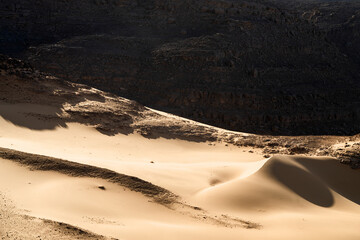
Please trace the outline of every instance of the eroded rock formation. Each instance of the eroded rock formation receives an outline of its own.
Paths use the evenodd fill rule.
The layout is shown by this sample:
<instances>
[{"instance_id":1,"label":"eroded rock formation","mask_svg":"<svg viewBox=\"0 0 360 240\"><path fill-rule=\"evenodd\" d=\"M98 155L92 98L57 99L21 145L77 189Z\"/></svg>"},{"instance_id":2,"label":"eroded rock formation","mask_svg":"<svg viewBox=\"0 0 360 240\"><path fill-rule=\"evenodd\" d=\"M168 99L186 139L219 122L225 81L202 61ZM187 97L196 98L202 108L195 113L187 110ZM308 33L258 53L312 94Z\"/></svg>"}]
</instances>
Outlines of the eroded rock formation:
<instances>
[{"instance_id":1,"label":"eroded rock formation","mask_svg":"<svg viewBox=\"0 0 360 240\"><path fill-rule=\"evenodd\" d=\"M200 121L229 129L255 133L299 135L308 134L356 134L360 129L359 71L357 63L353 57L346 55L334 38L329 38L331 31L323 28L304 10L302 15L269 3L240 1L174 0L129 1L125 0L63 1L48 0L36 1L18 1L2 0L0 4L3 18L1 22L1 50L26 59L39 69L74 82L84 83L140 102L146 105Z\"/></svg>"}]
</instances>

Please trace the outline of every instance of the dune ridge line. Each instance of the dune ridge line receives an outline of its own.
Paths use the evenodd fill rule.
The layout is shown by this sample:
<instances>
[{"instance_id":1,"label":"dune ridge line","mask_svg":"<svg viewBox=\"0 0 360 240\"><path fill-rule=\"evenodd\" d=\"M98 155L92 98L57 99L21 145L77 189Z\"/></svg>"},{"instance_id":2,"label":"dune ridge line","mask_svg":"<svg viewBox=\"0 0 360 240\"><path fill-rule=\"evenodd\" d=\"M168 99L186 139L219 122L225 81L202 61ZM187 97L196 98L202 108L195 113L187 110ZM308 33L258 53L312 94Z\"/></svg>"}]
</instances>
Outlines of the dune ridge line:
<instances>
[{"instance_id":1,"label":"dune ridge line","mask_svg":"<svg viewBox=\"0 0 360 240\"><path fill-rule=\"evenodd\" d=\"M115 172L104 168L100 168L68 161L56 158L46 156L27 153L0 147L0 158L7 159L28 167L32 170L47 171L54 171L75 177L86 177L103 179L113 183L116 183L133 191L138 192L150 198L161 205L169 206L173 203L178 202L179 196L176 195L168 190L136 177Z\"/></svg>"}]
</instances>

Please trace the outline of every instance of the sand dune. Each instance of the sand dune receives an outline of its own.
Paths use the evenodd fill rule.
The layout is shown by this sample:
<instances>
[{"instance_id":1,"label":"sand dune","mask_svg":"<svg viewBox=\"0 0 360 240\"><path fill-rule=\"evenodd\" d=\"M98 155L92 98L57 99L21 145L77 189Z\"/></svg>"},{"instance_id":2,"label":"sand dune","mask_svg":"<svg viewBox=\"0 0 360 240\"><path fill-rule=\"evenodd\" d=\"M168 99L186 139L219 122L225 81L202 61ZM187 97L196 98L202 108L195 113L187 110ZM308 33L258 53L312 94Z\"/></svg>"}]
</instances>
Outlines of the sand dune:
<instances>
[{"instance_id":1,"label":"sand dune","mask_svg":"<svg viewBox=\"0 0 360 240\"><path fill-rule=\"evenodd\" d=\"M347 166L339 166L335 159L325 158L311 158L288 156L278 156L270 159L255 173L245 179L235 178L227 182L203 190L196 195L197 204L213 211L234 214L240 214L250 220L261 222L264 226L263 232L273 227L286 226L286 228L279 231L283 234L280 237L274 228L267 238L272 239L272 236L278 236L279 239L283 239L287 236L296 239L308 238L313 239L334 239L338 238L349 239L359 238L358 230L360 226L359 215L359 191L355 183L360 181L360 175L354 171L348 171Z\"/></svg>"},{"instance_id":2,"label":"sand dune","mask_svg":"<svg viewBox=\"0 0 360 240\"><path fill-rule=\"evenodd\" d=\"M96 239L102 236L123 239L272 239L340 239L358 239L360 235L360 194L354 183L360 181L360 174L332 158L315 158L300 156L280 156L264 159L261 153L250 148L233 146L217 142L192 142L175 139L149 139L137 134L108 136L101 133L92 127L76 123L68 123L40 130L23 126L26 121L34 122L34 127L43 122L51 124L52 118L45 120L34 115L23 114L27 111L43 113L49 110L44 106L1 105L1 112L8 112L6 118L0 118L0 146L8 149L1 148L0 169L0 192L8 199L12 200L18 216L28 215L36 218L32 221L48 230L48 239L58 238L54 231L60 222L91 231L90 236ZM0 231L2 235L11 233L11 228L19 229L21 224L8 223L15 215L9 215ZM72 239L71 234L61 233L62 239ZM48 219L52 224L48 225L36 219ZM35 239L29 233L23 239ZM45 156L32 155L27 153L40 154ZM2 205L2 209L10 208ZM26 152L21 153L10 149Z\"/></svg>"},{"instance_id":3,"label":"sand dune","mask_svg":"<svg viewBox=\"0 0 360 240\"><path fill-rule=\"evenodd\" d=\"M210 185L212 181L223 181L221 176L217 177L216 172L221 175L219 169L225 169L229 172L237 173L235 168L243 168L244 162L258 161L263 159L262 154L249 152L250 148L241 148L223 143L212 143L192 142L175 139L147 139L138 134L108 136L101 133L92 127L76 123L66 123L66 127L58 127L52 130L35 131L26 127L22 127L0 117L0 146L25 152L44 155L109 169L129 175L139 176L143 179L166 188L176 193L189 196L205 187ZM12 108L5 105L9 109L17 114L18 118L41 123L43 119L33 119L21 114L33 108L30 106L16 105ZM36 104L35 109L39 111L43 108Z\"/></svg>"},{"instance_id":4,"label":"sand dune","mask_svg":"<svg viewBox=\"0 0 360 240\"><path fill-rule=\"evenodd\" d=\"M40 93L37 85L9 75L3 82L0 90L6 100L0 103L0 211L0 239L67 239L99 239L104 238L131 239L288 239L360 239L360 192L356 186L360 181L359 172L351 169L333 158L302 156L282 156L264 157L263 148L270 150L271 146L278 146L279 151L290 152L284 147L275 143L279 138L263 137L216 128L144 107L132 101L114 96L86 86L73 84L50 78L37 83L42 87ZM307 143L316 146L311 150L305 149L309 156L324 144L333 145L336 138L319 138L310 138ZM304 149L295 145L306 138L285 138L282 144L289 143L292 154ZM11 91L12 81L18 82L19 93L15 94Z\"/></svg>"},{"instance_id":5,"label":"sand dune","mask_svg":"<svg viewBox=\"0 0 360 240\"><path fill-rule=\"evenodd\" d=\"M290 209L294 210L298 208L302 211L306 206L315 207L341 209L346 206L356 206L360 204L359 198L360 193L354 183L360 181L360 175L354 171L350 171L344 166L339 166L338 162L334 159L328 158L317 158L286 156L278 156L270 159L256 172L244 179L239 177L213 187L207 188L198 193L198 198L206 201L210 201L218 202L229 208L238 208L242 211L246 211L255 210L255 208L269 208L270 211L285 210ZM266 195L267 197L266 201L263 200ZM237 192L232 190L237 188Z\"/></svg>"},{"instance_id":6,"label":"sand dune","mask_svg":"<svg viewBox=\"0 0 360 240\"><path fill-rule=\"evenodd\" d=\"M134 192L130 189L103 179L99 175L76 177L69 175L69 171L78 170L80 166L70 162L66 172L56 173L49 163L31 171L17 164L38 166L35 162L26 163L24 159L19 162L19 152L4 150L0 164L0 192L5 192L7 196L13 200L18 209L23 209L20 213L71 224L84 229L89 229L97 234L124 239L139 239L151 235L158 239L173 239L192 238L217 239L222 236L228 239L237 239L242 236L251 239L284 239L290 237L296 239L325 237L329 239L338 239L341 235L345 239L358 239L359 213L357 199L359 191L354 187L337 188L338 181L320 173L327 169L331 170L337 167L332 159L316 159L297 157L278 157L258 162L252 163L252 174L242 175L240 168L237 176L233 175L223 182L214 185L194 195L191 202L206 210L206 215L201 211L182 207L176 204L169 208L149 200L148 196ZM309 196L320 186L320 182L329 188L335 202L332 206L320 206L327 196ZM251 230L241 227L229 227L233 217L254 221L259 220L261 225L259 229ZM359 180L358 174L353 174L349 168L342 166L347 178L346 184ZM219 222L198 218L196 214L209 218L222 215L228 216L228 225L219 223L227 218L219 218ZM309 173L297 175L290 171L283 171L282 163ZM319 166L310 170L302 166L306 161L318 161ZM291 174L296 181L282 182L282 176ZM306 178L320 181L313 186L303 184ZM104 169L94 170L102 173L108 171ZM137 231L140 227L144 232ZM103 185L105 190L98 187ZM326 168L320 164L325 164Z\"/></svg>"}]
</instances>

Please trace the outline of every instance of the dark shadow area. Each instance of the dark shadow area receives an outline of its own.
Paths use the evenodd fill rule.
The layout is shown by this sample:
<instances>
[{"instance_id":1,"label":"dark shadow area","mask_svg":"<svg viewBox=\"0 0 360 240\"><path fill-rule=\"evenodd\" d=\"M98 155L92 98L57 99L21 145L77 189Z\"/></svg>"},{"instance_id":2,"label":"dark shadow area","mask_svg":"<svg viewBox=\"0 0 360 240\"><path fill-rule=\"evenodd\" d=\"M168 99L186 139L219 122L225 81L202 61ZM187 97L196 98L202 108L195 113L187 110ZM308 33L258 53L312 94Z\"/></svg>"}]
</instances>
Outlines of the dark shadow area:
<instances>
[{"instance_id":1,"label":"dark shadow area","mask_svg":"<svg viewBox=\"0 0 360 240\"><path fill-rule=\"evenodd\" d=\"M116 130L112 129L108 129L104 127L98 126L100 127L96 127L96 130L102 134L109 136L115 136L117 134L128 135L134 133L134 129L133 129L130 127L125 127L117 128Z\"/></svg>"},{"instance_id":2,"label":"dark shadow area","mask_svg":"<svg viewBox=\"0 0 360 240\"><path fill-rule=\"evenodd\" d=\"M0 11L3 17L0 23L0 52L12 54L28 61L38 69L74 82L82 83L138 101L148 106L201 122L231 130L260 134L293 136L298 135L352 135L360 132L359 57L359 14L360 4L355 1L346 4L334 3L324 6L318 1L285 1L279 0L247 2L243 1L208 1L204 0L172 1L65 1L46 0L35 2L30 0L1 0ZM319 15L308 14L314 11Z\"/></svg>"},{"instance_id":3,"label":"dark shadow area","mask_svg":"<svg viewBox=\"0 0 360 240\"><path fill-rule=\"evenodd\" d=\"M296 161L306 167L309 171L315 175L319 176L326 185L333 190L345 198L359 205L360 205L360 191L359 187L360 179L360 175L359 171L354 170L350 169L347 165L340 164L338 160L332 159L319 159L319 160L300 157L295 157Z\"/></svg>"},{"instance_id":4,"label":"dark shadow area","mask_svg":"<svg viewBox=\"0 0 360 240\"><path fill-rule=\"evenodd\" d=\"M37 72L24 62L1 55L0 56L0 69L3 75L0 84L0 116L14 125L34 130L53 130L58 127L67 128L67 122L76 122L93 126L101 133L108 136L113 136L117 134L129 135L136 131L143 136L150 139L162 138L169 139L179 139L191 141L202 142L215 139L208 130L198 126L183 126L182 123L168 125L166 123L154 126L150 124L138 125L132 126L135 117L141 116L146 118L146 114L142 116L142 112L145 111L145 107L134 101L120 101L116 100L117 96L104 93L100 93L93 90L88 86L79 84L77 85ZM65 111L62 105L67 104L73 106L86 101L91 101L90 104L82 104L78 107L68 107ZM116 99L113 102L109 99L109 104L100 105L106 101L104 94Z\"/></svg>"},{"instance_id":5,"label":"dark shadow area","mask_svg":"<svg viewBox=\"0 0 360 240\"><path fill-rule=\"evenodd\" d=\"M322 181L312 174L305 171L301 168L277 161L274 161L270 168L270 170L275 178L282 184L295 193L304 199L312 203L321 207L331 207L334 203L334 199L332 194L329 189Z\"/></svg>"},{"instance_id":6,"label":"dark shadow area","mask_svg":"<svg viewBox=\"0 0 360 240\"><path fill-rule=\"evenodd\" d=\"M9 58L8 56L0 55L0 71L1 75L0 88L0 116L14 125L34 130L53 130L58 127L67 128L66 122L76 121L85 124L101 124L102 117L101 109L95 109L100 112L93 113L97 116L92 115L93 109L86 104L77 111L75 106L74 111L68 110L64 116L63 104L67 104L74 106L79 103L87 101L95 101L98 103L105 103L105 97L91 90L91 87L84 85L75 85L60 79L58 79L35 70L27 64L16 59ZM115 117L115 120L120 122L124 119ZM113 118L120 114L110 114ZM128 121L124 124L131 124ZM127 116L127 120L132 118Z\"/></svg>"},{"instance_id":7,"label":"dark shadow area","mask_svg":"<svg viewBox=\"0 0 360 240\"><path fill-rule=\"evenodd\" d=\"M33 130L53 130L58 127L67 128L66 122L58 116L62 113L60 108L45 106L25 104L11 104L1 105L0 103L0 116L6 120L17 126L24 127Z\"/></svg>"},{"instance_id":8,"label":"dark shadow area","mask_svg":"<svg viewBox=\"0 0 360 240\"><path fill-rule=\"evenodd\" d=\"M186 141L197 142L216 141L217 137L212 135L212 129L205 129L201 127L195 125L189 126L185 124L182 127L181 122L179 125L165 126L153 126L149 125L144 128L142 127L139 128L138 131L143 137L150 139L155 139L162 138L171 140L172 139L184 140ZM184 129L183 127L188 127L188 129Z\"/></svg>"}]
</instances>

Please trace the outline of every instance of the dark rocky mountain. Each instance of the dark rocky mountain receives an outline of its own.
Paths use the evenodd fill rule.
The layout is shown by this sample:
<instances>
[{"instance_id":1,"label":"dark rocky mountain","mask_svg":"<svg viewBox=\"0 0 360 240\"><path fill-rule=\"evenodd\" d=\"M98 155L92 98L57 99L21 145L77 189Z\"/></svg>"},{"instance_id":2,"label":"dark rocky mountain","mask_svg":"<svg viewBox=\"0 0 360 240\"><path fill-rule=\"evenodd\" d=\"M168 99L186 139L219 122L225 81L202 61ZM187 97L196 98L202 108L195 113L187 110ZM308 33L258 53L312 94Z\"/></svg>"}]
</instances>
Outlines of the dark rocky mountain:
<instances>
[{"instance_id":1,"label":"dark rocky mountain","mask_svg":"<svg viewBox=\"0 0 360 240\"><path fill-rule=\"evenodd\" d=\"M360 63L360 1L354 0L297 0L293 1L275 0L278 6L280 6L285 9L315 25L325 33L327 38L336 44L340 50L351 58L359 67Z\"/></svg>"},{"instance_id":2,"label":"dark rocky mountain","mask_svg":"<svg viewBox=\"0 0 360 240\"><path fill-rule=\"evenodd\" d=\"M114 94L104 92L83 84L77 84L40 72L22 61L5 56L0 54L0 105L14 104L14 107L25 104L31 109L31 105L40 105L47 110L30 110L30 112L12 112L0 110L0 116L15 125L34 130L52 130L58 127L67 128L69 123L75 122L90 126L103 134L111 136L118 134L126 134L137 133L148 139L166 138L171 139L181 139L194 142L211 142L208 144L225 143L225 145L245 146L255 151L263 153L265 158L280 154L292 155L301 154L312 156L330 156L338 158L341 163L349 165L353 169L360 169L360 134L352 136L281 136L259 135L235 132L209 126L172 115L149 109L134 101L119 97Z\"/></svg>"},{"instance_id":3,"label":"dark rocky mountain","mask_svg":"<svg viewBox=\"0 0 360 240\"><path fill-rule=\"evenodd\" d=\"M1 19L0 24L0 52L25 59L37 68L68 80L87 84L140 102L146 105L200 121L229 129L257 133L292 135L315 134L357 134L360 130L359 37L358 13L360 9L357 2L335 3L309 2L284 3L267 1L171 0L146 0L142 1L114 0L73 1L67 0L16 0L0 0Z\"/></svg>"}]
</instances>

